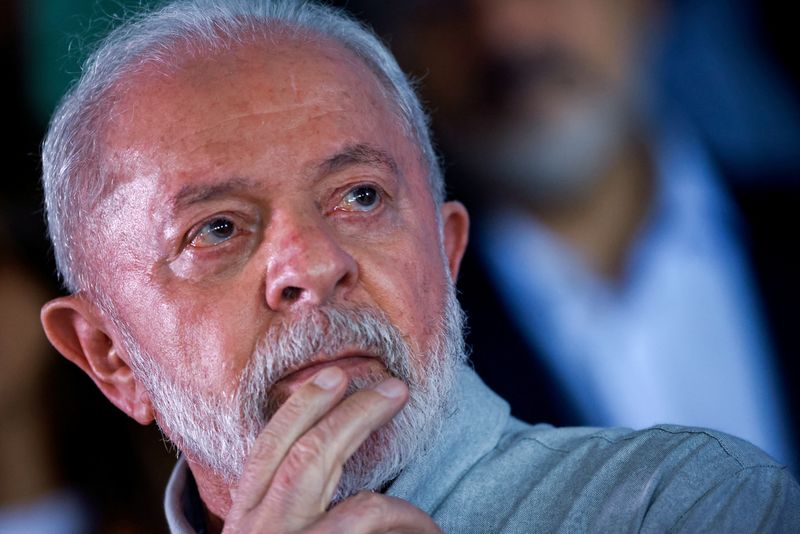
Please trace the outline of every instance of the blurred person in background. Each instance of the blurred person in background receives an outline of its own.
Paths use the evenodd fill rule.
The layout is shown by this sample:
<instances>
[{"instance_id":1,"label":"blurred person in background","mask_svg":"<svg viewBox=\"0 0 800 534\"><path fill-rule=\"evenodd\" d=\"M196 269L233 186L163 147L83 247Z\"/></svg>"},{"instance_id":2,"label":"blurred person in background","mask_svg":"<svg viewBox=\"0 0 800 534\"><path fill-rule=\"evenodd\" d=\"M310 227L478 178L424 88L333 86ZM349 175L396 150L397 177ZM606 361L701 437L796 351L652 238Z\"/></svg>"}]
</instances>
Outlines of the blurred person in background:
<instances>
[{"instance_id":1,"label":"blurred person in background","mask_svg":"<svg viewBox=\"0 0 800 534\"><path fill-rule=\"evenodd\" d=\"M395 17L404 26L397 33L416 37L397 42L400 61L421 75L447 159L449 181L474 213L472 256L468 252L459 282L470 321L475 368L489 384L511 402L514 413L524 419L562 424L621 425L639 428L665 421L718 428L746 437L782 461L793 465L796 439L792 416L790 352L776 350L762 310L762 291L756 287L749 255L759 247L743 239L742 229L774 239L787 234L786 211L773 227L757 226L765 219L740 208L722 180L722 172L695 127L659 90L655 59L668 42L665 11L671 4L653 1L535 0L467 0L414 3L413 17ZM787 300L789 288L756 266L760 275ZM786 264L773 256L770 261L786 274ZM749 78L738 86L762 87Z\"/></svg>"}]
</instances>

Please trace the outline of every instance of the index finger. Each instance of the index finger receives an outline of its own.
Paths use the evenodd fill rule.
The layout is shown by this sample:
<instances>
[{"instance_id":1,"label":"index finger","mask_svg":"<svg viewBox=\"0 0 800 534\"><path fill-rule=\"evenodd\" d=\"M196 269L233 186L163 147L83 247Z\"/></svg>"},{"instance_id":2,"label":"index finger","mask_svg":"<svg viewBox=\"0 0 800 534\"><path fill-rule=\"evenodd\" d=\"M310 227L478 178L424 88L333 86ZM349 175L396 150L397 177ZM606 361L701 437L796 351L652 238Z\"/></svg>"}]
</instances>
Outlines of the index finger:
<instances>
[{"instance_id":1,"label":"index finger","mask_svg":"<svg viewBox=\"0 0 800 534\"><path fill-rule=\"evenodd\" d=\"M376 385L359 390L339 403L297 440L289 450L278 468L265 498L268 507L280 510L279 514L285 521L295 517L301 520L309 513L314 514L322 512L327 508L340 479L343 466L372 433L392 419L403 407L408 397L407 385L395 378L389 378Z\"/></svg>"},{"instance_id":2,"label":"index finger","mask_svg":"<svg viewBox=\"0 0 800 534\"><path fill-rule=\"evenodd\" d=\"M259 435L251 450L241 478L234 493L234 508L241 513L245 513L257 505L265 495L275 471L292 445L343 397L346 390L347 382L345 373L337 367L329 367L322 370L310 381L303 385L285 401L273 416Z\"/></svg>"}]
</instances>

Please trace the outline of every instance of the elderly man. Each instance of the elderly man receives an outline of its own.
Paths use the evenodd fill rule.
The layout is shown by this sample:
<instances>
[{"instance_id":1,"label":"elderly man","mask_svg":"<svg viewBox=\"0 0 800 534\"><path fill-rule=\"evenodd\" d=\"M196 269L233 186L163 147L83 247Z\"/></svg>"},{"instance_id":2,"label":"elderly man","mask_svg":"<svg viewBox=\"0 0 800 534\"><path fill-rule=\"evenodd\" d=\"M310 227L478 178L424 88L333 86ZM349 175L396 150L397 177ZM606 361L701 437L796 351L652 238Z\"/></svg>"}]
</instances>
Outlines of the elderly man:
<instances>
[{"instance_id":1,"label":"elderly man","mask_svg":"<svg viewBox=\"0 0 800 534\"><path fill-rule=\"evenodd\" d=\"M173 531L358 532L452 532L799 528L800 489L785 469L745 442L710 431L664 426L643 431L553 428L547 425L529 426L509 417L506 404L485 387L464 364L461 313L452 288L467 241L468 217L461 203L443 201L443 185L421 107L390 54L369 32L332 9L295 1L196 1L175 3L123 25L108 36L87 63L83 75L55 113L44 148L44 182L51 235L59 268L70 295L48 303L41 313L47 336L63 355L81 367L116 406L144 425L154 420L183 453L167 489L166 514Z\"/></svg>"}]
</instances>

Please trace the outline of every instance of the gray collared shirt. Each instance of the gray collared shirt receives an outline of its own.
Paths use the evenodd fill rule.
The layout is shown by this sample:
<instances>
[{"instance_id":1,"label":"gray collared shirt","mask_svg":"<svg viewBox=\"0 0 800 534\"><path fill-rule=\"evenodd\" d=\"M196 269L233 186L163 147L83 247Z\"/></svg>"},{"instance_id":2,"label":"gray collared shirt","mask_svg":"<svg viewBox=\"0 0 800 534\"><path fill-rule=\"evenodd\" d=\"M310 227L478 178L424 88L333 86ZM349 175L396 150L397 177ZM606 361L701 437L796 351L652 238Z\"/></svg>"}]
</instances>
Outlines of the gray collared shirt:
<instances>
[{"instance_id":1,"label":"gray collared shirt","mask_svg":"<svg viewBox=\"0 0 800 534\"><path fill-rule=\"evenodd\" d=\"M457 401L441 435L428 453L408 466L387 490L387 494L407 500L430 515L445 532L459 533L596 532L698 532L800 532L800 487L785 468L745 441L711 430L662 425L639 431L625 429L557 428L547 425L528 425L510 416L507 404L486 387L471 370L462 370ZM165 502L167 518L172 532L196 532L188 518L199 508L186 464L180 460L167 487Z\"/></svg>"}]
</instances>

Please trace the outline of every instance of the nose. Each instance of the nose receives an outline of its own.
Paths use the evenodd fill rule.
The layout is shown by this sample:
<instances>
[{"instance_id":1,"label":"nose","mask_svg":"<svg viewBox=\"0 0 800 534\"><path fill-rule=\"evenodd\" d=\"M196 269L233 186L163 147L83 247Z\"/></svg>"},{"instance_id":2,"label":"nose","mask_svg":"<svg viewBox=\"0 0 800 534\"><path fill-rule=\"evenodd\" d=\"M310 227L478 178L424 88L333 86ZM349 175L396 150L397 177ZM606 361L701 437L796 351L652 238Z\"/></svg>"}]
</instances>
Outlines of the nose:
<instances>
[{"instance_id":1,"label":"nose","mask_svg":"<svg viewBox=\"0 0 800 534\"><path fill-rule=\"evenodd\" d=\"M324 224L324 220L317 220L312 216L284 214L274 214L269 230L271 243L266 271L266 301L269 308L275 311L287 311L295 307L309 305L322 305L337 296L343 296L355 284L358 274L357 262L341 245L334 232Z\"/></svg>"}]
</instances>

